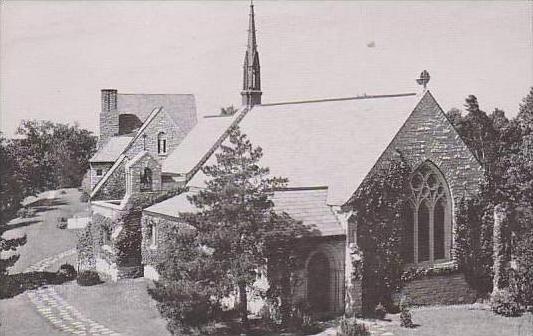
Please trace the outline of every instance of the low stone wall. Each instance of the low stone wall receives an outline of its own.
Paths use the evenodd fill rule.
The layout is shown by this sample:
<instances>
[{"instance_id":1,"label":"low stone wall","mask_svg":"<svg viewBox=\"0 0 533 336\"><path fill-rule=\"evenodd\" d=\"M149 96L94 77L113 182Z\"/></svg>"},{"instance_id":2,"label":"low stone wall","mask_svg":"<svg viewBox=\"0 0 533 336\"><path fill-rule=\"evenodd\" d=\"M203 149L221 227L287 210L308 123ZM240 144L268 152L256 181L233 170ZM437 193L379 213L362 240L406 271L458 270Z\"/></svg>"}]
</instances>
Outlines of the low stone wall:
<instances>
[{"instance_id":1,"label":"low stone wall","mask_svg":"<svg viewBox=\"0 0 533 336\"><path fill-rule=\"evenodd\" d=\"M406 284L400 293L406 297L409 303L417 305L453 304L471 303L475 302L477 296L475 291L468 286L463 274L459 273L452 274L429 276L425 278L414 280Z\"/></svg>"}]
</instances>

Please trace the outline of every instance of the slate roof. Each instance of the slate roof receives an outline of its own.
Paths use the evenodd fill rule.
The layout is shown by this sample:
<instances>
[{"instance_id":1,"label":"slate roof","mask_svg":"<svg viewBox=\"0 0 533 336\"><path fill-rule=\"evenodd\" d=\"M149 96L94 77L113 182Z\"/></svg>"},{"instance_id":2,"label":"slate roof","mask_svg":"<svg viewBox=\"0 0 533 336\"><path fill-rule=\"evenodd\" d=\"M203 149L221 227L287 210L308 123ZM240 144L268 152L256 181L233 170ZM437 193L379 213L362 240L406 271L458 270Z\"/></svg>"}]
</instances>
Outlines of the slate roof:
<instances>
[{"instance_id":1,"label":"slate roof","mask_svg":"<svg viewBox=\"0 0 533 336\"><path fill-rule=\"evenodd\" d=\"M117 136L109 138L107 142L96 152L90 160L90 162L115 162L117 159L133 138L129 136Z\"/></svg>"},{"instance_id":2,"label":"slate roof","mask_svg":"<svg viewBox=\"0 0 533 336\"><path fill-rule=\"evenodd\" d=\"M212 117L202 118L197 124L183 140L177 148L163 161L162 168L163 172L178 174L186 174L194 168L199 163L202 158L213 146L217 140L228 128L238 115L237 112L234 116Z\"/></svg>"},{"instance_id":3,"label":"slate roof","mask_svg":"<svg viewBox=\"0 0 533 336\"><path fill-rule=\"evenodd\" d=\"M262 165L269 167L272 175L289 178L289 187L328 187L327 205L342 205L347 201L372 168L416 106L421 97L413 94L370 96L342 99L333 99L309 102L255 105L242 119L239 124L242 132L246 134L254 145L262 147L264 155L261 161ZM181 174L183 170L192 169L191 150L196 143L203 143L205 134L198 132L190 132L185 141L192 143L188 147L180 146L172 154L178 163L174 165L163 165L163 172L174 172L175 167L179 167ZM202 187L206 178L200 170L189 182L189 186ZM206 164L211 164L216 161L213 154Z\"/></svg>"},{"instance_id":4,"label":"slate roof","mask_svg":"<svg viewBox=\"0 0 533 336\"><path fill-rule=\"evenodd\" d=\"M194 95L190 94L129 94L117 93L117 107L119 114L134 114L144 123L155 107L163 106L165 110L177 125L186 130L191 129L195 124L197 119L196 114L196 107Z\"/></svg>"},{"instance_id":5,"label":"slate roof","mask_svg":"<svg viewBox=\"0 0 533 336\"><path fill-rule=\"evenodd\" d=\"M285 212L295 219L300 221L310 229L312 235L317 236L326 236L345 235L344 230L338 221L330 206L326 205L327 189L321 189L293 190L280 191L276 191L272 199L275 205L274 210L279 213ZM181 212L193 212L198 210L187 200L187 196L192 194L192 192L188 192L173 197L144 209L145 212L164 215L169 217L178 218Z\"/></svg>"}]
</instances>

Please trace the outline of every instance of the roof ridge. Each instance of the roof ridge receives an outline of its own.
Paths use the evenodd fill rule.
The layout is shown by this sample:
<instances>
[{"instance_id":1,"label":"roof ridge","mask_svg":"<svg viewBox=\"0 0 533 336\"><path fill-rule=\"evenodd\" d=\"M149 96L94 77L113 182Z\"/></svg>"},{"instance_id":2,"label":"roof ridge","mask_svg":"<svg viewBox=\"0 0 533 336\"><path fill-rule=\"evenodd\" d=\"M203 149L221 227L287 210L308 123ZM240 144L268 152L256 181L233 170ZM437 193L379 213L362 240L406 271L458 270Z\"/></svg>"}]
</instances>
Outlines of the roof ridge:
<instances>
[{"instance_id":1,"label":"roof ridge","mask_svg":"<svg viewBox=\"0 0 533 336\"><path fill-rule=\"evenodd\" d=\"M281 102L275 103L270 103L258 105L259 106L270 106L287 105L298 104L311 103L330 102L335 101L358 100L368 99L381 98L392 98L399 97L416 96L418 93L403 93L399 94L379 95L370 95L358 96L348 97L330 98L314 99L298 101Z\"/></svg>"},{"instance_id":2,"label":"roof ridge","mask_svg":"<svg viewBox=\"0 0 533 336\"><path fill-rule=\"evenodd\" d=\"M184 96L194 96L194 94L192 93L118 93L118 95L170 95L179 96L177 95Z\"/></svg>"}]
</instances>

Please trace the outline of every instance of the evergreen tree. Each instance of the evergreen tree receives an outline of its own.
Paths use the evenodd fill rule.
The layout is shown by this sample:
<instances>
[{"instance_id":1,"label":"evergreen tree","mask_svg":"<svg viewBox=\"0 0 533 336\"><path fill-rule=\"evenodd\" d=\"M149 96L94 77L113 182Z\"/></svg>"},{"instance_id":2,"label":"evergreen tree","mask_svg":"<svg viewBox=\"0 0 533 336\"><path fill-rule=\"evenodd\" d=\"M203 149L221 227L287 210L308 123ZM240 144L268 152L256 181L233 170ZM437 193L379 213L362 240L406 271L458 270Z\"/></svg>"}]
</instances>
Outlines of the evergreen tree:
<instances>
[{"instance_id":1,"label":"evergreen tree","mask_svg":"<svg viewBox=\"0 0 533 336\"><path fill-rule=\"evenodd\" d=\"M247 322L247 306L248 296L247 291L266 268L269 257L281 256L274 251L288 252L287 245L291 239L300 236L304 230L300 223L293 220L286 214L276 214L273 209L274 205L271 199L275 190L286 185L287 179L269 176L269 169L258 165L263 153L260 147L253 147L248 138L236 127L230 130L227 144L222 144L218 153L215 154L216 163L202 168L203 172L207 177L206 187L190 197L190 202L200 211L192 213L182 214L185 222L196 228L199 244L208 248L211 252L212 264L223 270L227 281L238 291L240 317L243 322Z\"/></svg>"}]
</instances>

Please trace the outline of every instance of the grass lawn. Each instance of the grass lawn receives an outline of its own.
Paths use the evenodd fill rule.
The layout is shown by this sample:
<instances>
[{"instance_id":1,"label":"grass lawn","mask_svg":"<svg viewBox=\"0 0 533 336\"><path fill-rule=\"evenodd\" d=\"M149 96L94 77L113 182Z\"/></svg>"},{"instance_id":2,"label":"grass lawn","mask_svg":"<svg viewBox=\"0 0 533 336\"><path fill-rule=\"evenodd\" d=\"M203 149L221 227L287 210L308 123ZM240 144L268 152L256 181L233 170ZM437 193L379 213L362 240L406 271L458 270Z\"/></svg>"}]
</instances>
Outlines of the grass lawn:
<instances>
[{"instance_id":1,"label":"grass lawn","mask_svg":"<svg viewBox=\"0 0 533 336\"><path fill-rule=\"evenodd\" d=\"M154 302L146 291L148 280L140 279L126 279L119 282L110 282L88 287L80 286L73 282L54 287L60 296L87 316L111 329L126 335L158 335L163 336L171 334L166 330L166 322L161 318Z\"/></svg>"},{"instance_id":2,"label":"grass lawn","mask_svg":"<svg viewBox=\"0 0 533 336\"><path fill-rule=\"evenodd\" d=\"M533 314L527 313L520 317L507 318L493 313L485 307L474 305L461 305L459 306L447 306L425 307L416 308L411 310L413 322L418 326L412 329L408 329L400 327L399 314L391 315L387 316L393 320L385 323L381 325L396 336L409 336L413 335L420 336L447 335L445 336L533 336Z\"/></svg>"},{"instance_id":3,"label":"grass lawn","mask_svg":"<svg viewBox=\"0 0 533 336\"><path fill-rule=\"evenodd\" d=\"M36 209L36 217L23 219L14 219L8 223L9 230L3 234L9 237L27 235L27 243L16 251L21 257L9 271L11 275L22 272L29 266L47 257L53 256L61 252L75 247L78 233L74 230L63 230L56 228L57 217L70 217L74 214L82 211L86 211L87 205L79 202L80 192L76 189L66 189L66 194L56 193L57 198L52 200L46 200L35 203L31 207ZM58 331L52 328L43 317L38 314L26 295L19 295L12 298L0 300L0 335L59 335ZM75 259L63 260L75 265ZM53 265L56 269L60 265Z\"/></svg>"},{"instance_id":4,"label":"grass lawn","mask_svg":"<svg viewBox=\"0 0 533 336\"><path fill-rule=\"evenodd\" d=\"M10 274L23 272L27 267L47 257L55 255L61 252L75 247L77 240L77 230L63 230L56 228L57 220L58 217L70 218L76 213L87 210L87 203L79 203L80 192L76 189L65 189L66 194L56 193L57 198L50 200L45 200L35 203L31 207L37 210L36 216L32 218L20 219L15 219L8 223L9 230L4 234L7 236L16 236L27 235L27 243L16 251L21 257L14 266L10 270Z\"/></svg>"}]
</instances>

